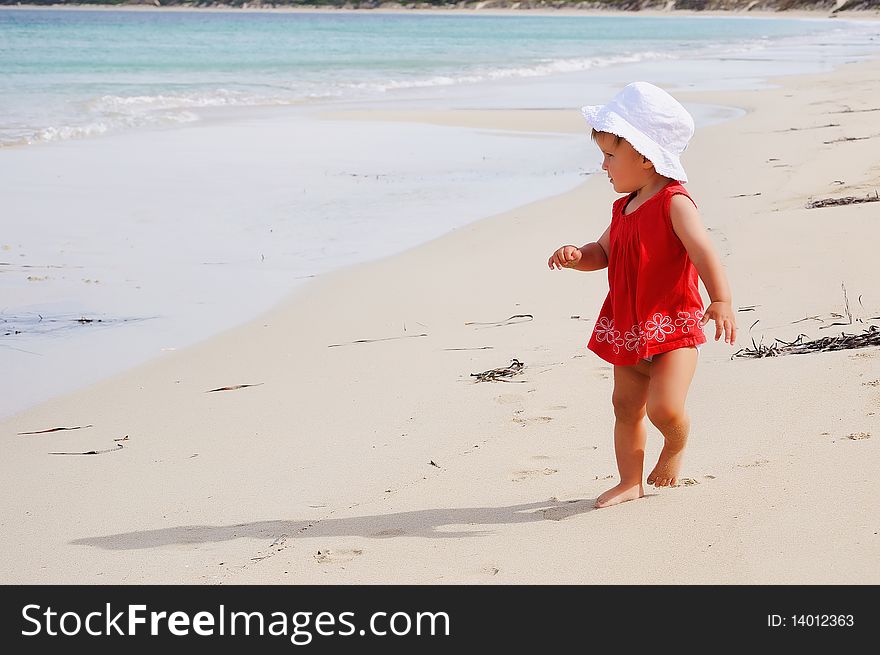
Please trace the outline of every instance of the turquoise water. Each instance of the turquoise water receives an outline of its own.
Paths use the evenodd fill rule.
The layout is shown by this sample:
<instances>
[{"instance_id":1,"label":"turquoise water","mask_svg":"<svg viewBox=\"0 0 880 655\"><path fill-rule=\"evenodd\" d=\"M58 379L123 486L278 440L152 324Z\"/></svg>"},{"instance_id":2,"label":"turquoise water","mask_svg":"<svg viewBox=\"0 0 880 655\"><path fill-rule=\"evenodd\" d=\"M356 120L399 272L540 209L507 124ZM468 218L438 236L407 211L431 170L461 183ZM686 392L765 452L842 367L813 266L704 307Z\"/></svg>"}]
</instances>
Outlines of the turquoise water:
<instances>
[{"instance_id":1,"label":"turquoise water","mask_svg":"<svg viewBox=\"0 0 880 655\"><path fill-rule=\"evenodd\" d=\"M699 58L755 57L763 51L833 46L854 53L860 46L878 48L876 26L838 20L687 17L505 16L400 14L164 11L0 9L0 147L98 135L130 128L193 123L200 120L199 109L218 107L250 107L389 98L401 93L445 87L469 88L484 82L525 79L601 69L634 62L669 61L670 65Z\"/></svg>"}]
</instances>

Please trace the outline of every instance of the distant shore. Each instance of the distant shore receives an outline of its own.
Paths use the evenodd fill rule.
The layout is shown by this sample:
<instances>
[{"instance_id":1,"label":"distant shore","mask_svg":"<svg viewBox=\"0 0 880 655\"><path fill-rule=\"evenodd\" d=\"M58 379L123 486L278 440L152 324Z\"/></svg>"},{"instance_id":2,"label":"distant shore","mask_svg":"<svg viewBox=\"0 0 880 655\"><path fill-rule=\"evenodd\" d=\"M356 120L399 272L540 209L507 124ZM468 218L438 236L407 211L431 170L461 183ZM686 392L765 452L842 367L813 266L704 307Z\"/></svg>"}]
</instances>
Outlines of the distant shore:
<instances>
[{"instance_id":1,"label":"distant shore","mask_svg":"<svg viewBox=\"0 0 880 655\"><path fill-rule=\"evenodd\" d=\"M675 7L675 2L657 3L654 8L630 9L613 7L603 8L592 2L579 7L577 3L551 3L495 2L462 2L441 6L433 6L427 3L370 2L360 3L348 2L340 6L327 5L317 6L278 6L267 3L245 3L238 5L218 3L197 3L186 5L157 5L145 3L117 4L4 4L0 3L0 9L99 11L115 10L130 11L189 11L295 13L338 13L367 12L379 14L467 14L490 15L520 14L556 16L670 16L721 17L726 16L764 18L834 18L880 20L880 0L869 0L857 8L837 10L829 5L791 9L775 9L773 3L745 2L743 6L726 9L696 9ZM852 2L840 4L841 9Z\"/></svg>"}]
</instances>

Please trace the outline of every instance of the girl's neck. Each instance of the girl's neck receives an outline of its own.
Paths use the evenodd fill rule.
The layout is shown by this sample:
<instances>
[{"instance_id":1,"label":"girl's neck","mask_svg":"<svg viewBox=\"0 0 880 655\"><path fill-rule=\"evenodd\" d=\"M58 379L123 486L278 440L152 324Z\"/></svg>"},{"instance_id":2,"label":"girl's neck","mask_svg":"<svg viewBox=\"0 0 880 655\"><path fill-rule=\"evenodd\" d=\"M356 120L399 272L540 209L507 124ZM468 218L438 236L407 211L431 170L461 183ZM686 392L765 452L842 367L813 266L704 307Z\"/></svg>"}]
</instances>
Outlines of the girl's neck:
<instances>
[{"instance_id":1,"label":"girl's neck","mask_svg":"<svg viewBox=\"0 0 880 655\"><path fill-rule=\"evenodd\" d=\"M668 184L674 180L672 180L663 176L658 176L656 180L651 180L642 187L636 190L633 200L643 200L651 197L661 190Z\"/></svg>"}]
</instances>

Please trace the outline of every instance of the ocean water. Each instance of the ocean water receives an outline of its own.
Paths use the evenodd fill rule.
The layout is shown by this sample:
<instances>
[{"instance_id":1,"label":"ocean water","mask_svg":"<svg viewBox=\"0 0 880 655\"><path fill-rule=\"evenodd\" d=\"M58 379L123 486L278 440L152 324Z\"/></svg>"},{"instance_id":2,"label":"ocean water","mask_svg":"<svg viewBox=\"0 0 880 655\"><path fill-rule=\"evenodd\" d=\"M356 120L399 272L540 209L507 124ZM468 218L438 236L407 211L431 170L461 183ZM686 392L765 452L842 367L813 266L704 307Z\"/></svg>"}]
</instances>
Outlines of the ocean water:
<instances>
[{"instance_id":1,"label":"ocean water","mask_svg":"<svg viewBox=\"0 0 880 655\"><path fill-rule=\"evenodd\" d=\"M0 146L93 136L142 126L183 124L199 121L199 109L218 107L251 107L390 98L402 91L479 87L480 83L541 78L556 74L602 70L639 62L663 62L663 67L674 67L685 61L713 59L759 62L754 71L769 72L765 62L779 60L810 62L840 55L850 57L878 48L876 24L843 20L688 17L627 17L430 15L399 13L282 13L231 11L85 11L0 9Z\"/></svg>"},{"instance_id":2,"label":"ocean water","mask_svg":"<svg viewBox=\"0 0 880 655\"><path fill-rule=\"evenodd\" d=\"M181 11L75 10L0 8L0 343L0 418L251 320L318 275L399 252L477 220L575 187L601 167L589 134L528 133L419 124L318 119L326 109L562 108L577 112L580 105L604 102L630 80L643 79L677 90L756 88L769 85L767 76L820 71L880 54L880 22L740 17L565 16ZM699 128L741 115L739 108L686 104Z\"/></svg>"}]
</instances>

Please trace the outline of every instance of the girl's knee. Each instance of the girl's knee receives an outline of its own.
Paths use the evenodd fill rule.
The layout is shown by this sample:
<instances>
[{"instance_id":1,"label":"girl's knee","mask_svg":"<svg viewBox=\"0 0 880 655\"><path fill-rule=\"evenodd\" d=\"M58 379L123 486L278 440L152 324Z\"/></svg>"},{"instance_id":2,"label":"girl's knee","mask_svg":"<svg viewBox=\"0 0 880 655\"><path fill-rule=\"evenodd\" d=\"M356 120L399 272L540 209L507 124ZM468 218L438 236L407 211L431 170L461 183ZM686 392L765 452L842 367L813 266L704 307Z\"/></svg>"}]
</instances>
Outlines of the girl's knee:
<instances>
[{"instance_id":1,"label":"girl's knee","mask_svg":"<svg viewBox=\"0 0 880 655\"><path fill-rule=\"evenodd\" d=\"M669 425L682 423L687 420L687 415L684 408L665 403L658 403L654 404L648 403L646 410L647 416L653 425L659 429Z\"/></svg>"},{"instance_id":2,"label":"girl's knee","mask_svg":"<svg viewBox=\"0 0 880 655\"><path fill-rule=\"evenodd\" d=\"M620 421L631 422L637 422L642 420L646 414L646 407L645 403L634 402L631 398L626 398L612 395L612 402L614 410L615 418Z\"/></svg>"},{"instance_id":3,"label":"girl's knee","mask_svg":"<svg viewBox=\"0 0 880 655\"><path fill-rule=\"evenodd\" d=\"M650 378L644 375L633 366L615 366L614 377L615 381L612 393L612 403L616 419L623 421L638 421L644 418L646 402L647 402Z\"/></svg>"}]
</instances>

